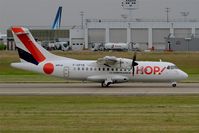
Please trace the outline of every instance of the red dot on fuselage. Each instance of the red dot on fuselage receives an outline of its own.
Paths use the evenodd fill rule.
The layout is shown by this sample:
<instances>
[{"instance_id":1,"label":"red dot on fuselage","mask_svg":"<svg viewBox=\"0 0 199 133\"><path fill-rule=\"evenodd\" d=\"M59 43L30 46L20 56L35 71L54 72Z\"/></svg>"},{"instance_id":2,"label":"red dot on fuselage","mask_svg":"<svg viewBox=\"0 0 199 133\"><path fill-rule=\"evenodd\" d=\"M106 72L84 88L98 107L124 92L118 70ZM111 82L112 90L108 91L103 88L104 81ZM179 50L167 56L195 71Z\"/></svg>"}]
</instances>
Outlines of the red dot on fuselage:
<instances>
[{"instance_id":1,"label":"red dot on fuselage","mask_svg":"<svg viewBox=\"0 0 199 133\"><path fill-rule=\"evenodd\" d=\"M47 74L52 74L54 70L54 65L51 63L46 63L43 67L43 71Z\"/></svg>"}]
</instances>

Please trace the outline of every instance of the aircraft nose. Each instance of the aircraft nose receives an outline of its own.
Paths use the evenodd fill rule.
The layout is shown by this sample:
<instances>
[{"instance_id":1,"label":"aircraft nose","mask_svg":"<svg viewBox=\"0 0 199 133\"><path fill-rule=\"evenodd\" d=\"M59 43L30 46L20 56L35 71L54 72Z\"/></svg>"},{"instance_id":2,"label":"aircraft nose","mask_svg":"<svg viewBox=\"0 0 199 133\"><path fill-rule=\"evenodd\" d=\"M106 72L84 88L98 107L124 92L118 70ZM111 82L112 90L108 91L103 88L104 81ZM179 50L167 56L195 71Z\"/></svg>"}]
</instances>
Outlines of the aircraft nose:
<instances>
[{"instance_id":1,"label":"aircraft nose","mask_svg":"<svg viewBox=\"0 0 199 133\"><path fill-rule=\"evenodd\" d=\"M180 75L182 78L183 79L187 79L188 78L188 74L182 71L181 70Z\"/></svg>"}]
</instances>

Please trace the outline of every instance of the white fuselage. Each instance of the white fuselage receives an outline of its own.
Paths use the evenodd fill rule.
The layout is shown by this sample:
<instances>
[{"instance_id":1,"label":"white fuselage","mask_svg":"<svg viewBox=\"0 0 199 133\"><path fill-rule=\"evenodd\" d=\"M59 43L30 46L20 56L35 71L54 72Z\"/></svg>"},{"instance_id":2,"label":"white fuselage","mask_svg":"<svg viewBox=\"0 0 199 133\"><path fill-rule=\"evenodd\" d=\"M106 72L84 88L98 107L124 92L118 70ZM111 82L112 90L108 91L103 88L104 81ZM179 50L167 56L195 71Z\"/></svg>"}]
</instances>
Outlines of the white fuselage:
<instances>
[{"instance_id":1,"label":"white fuselage","mask_svg":"<svg viewBox=\"0 0 199 133\"><path fill-rule=\"evenodd\" d=\"M107 87L111 84L131 81L140 82L172 82L172 86L176 88L176 82L187 78L189 76L174 65L174 64L166 62L136 62L136 52L132 59L121 58L117 58L113 56L106 56L95 61L85 60L77 60L69 58L57 56L49 52L37 43L28 29L23 27L11 27L13 35L18 51L19 56L21 63L11 63L12 66L20 69L32 71L48 75L60 77L67 79L78 80L86 80L101 83L102 87ZM118 44L116 48L122 48L123 44Z\"/></svg>"},{"instance_id":2,"label":"white fuselage","mask_svg":"<svg viewBox=\"0 0 199 133\"><path fill-rule=\"evenodd\" d=\"M48 63L52 63L54 66L54 70L52 74L50 74L57 77L61 77L66 79L79 80L85 80L97 82L102 82L105 80L109 80L109 79L114 81L114 83L118 83L130 81L137 82L174 82L182 80L187 78L188 76L186 73L175 67L175 65L171 63L165 62L152 62L136 61L139 65L135 67L135 73L133 76L132 71L130 63L131 65L131 60L129 59L120 59L124 61L123 62L110 67L111 66L99 65L96 61L82 60L75 60L65 59L67 60L62 59L64 60L52 61L47 61L43 62L36 66L36 65L29 63L12 63L12 66L17 68L36 72L45 74L43 70L44 64Z\"/></svg>"}]
</instances>

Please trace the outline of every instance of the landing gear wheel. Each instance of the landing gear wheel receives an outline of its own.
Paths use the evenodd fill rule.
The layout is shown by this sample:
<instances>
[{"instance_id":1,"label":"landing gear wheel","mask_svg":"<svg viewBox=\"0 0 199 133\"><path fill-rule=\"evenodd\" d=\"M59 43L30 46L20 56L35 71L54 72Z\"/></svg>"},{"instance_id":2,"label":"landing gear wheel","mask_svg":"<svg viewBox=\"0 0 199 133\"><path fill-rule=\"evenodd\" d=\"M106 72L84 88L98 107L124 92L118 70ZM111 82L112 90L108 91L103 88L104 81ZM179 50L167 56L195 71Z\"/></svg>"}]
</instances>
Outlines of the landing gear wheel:
<instances>
[{"instance_id":1,"label":"landing gear wheel","mask_svg":"<svg viewBox=\"0 0 199 133\"><path fill-rule=\"evenodd\" d=\"M101 83L101 87L105 87L106 85L104 81Z\"/></svg>"},{"instance_id":2,"label":"landing gear wheel","mask_svg":"<svg viewBox=\"0 0 199 133\"><path fill-rule=\"evenodd\" d=\"M107 83L106 87L109 87L111 83L109 83L111 82Z\"/></svg>"},{"instance_id":3,"label":"landing gear wheel","mask_svg":"<svg viewBox=\"0 0 199 133\"><path fill-rule=\"evenodd\" d=\"M172 84L172 87L176 87L177 85L176 81L175 83L174 81Z\"/></svg>"},{"instance_id":4,"label":"landing gear wheel","mask_svg":"<svg viewBox=\"0 0 199 133\"><path fill-rule=\"evenodd\" d=\"M172 87L176 87L177 85L176 84L172 84Z\"/></svg>"},{"instance_id":5,"label":"landing gear wheel","mask_svg":"<svg viewBox=\"0 0 199 133\"><path fill-rule=\"evenodd\" d=\"M102 82L101 85L101 87L109 87L111 83L109 81L106 85L105 82Z\"/></svg>"}]
</instances>

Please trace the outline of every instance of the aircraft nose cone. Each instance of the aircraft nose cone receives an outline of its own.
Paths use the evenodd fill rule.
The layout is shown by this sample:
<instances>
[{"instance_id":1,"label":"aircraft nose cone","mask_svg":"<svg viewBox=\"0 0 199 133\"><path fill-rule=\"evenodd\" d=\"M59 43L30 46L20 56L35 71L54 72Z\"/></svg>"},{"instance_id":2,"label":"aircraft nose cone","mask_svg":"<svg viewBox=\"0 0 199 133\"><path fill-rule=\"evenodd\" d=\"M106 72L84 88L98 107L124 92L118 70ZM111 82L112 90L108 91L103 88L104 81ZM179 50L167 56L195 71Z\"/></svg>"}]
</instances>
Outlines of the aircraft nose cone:
<instances>
[{"instance_id":1,"label":"aircraft nose cone","mask_svg":"<svg viewBox=\"0 0 199 133\"><path fill-rule=\"evenodd\" d=\"M182 71L181 72L181 76L183 79L187 79L188 78L188 74Z\"/></svg>"}]
</instances>

